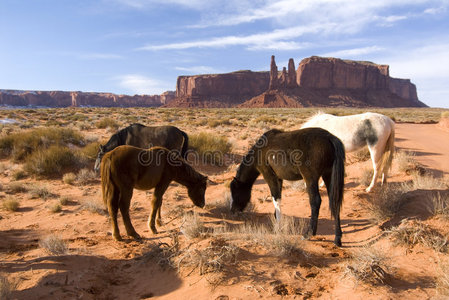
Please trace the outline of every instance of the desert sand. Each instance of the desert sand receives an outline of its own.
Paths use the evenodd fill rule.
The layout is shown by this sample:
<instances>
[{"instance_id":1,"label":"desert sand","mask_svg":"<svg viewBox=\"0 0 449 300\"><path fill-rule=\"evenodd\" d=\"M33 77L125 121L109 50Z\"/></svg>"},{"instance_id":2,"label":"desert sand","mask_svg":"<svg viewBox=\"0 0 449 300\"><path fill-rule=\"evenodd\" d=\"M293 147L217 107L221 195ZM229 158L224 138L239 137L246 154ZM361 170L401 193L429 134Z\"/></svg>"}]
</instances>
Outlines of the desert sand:
<instances>
[{"instance_id":1,"label":"desert sand","mask_svg":"<svg viewBox=\"0 0 449 300\"><path fill-rule=\"evenodd\" d=\"M0 177L0 182L3 187L0 197L14 197L20 200L20 208L15 213L0 209L0 273L16 285L10 299L282 299L444 299L445 295L438 283L445 271L440 269L449 258L447 250L438 251L424 243L397 244L388 231L408 218L439 232L445 239L449 238L449 222L446 218L429 213L425 206L429 195L447 190L449 167L449 133L434 124L419 124L401 123L396 125L396 146L399 151L411 151L415 153L414 159L427 172L447 185L440 188L420 189L407 192L404 208L399 215L385 223L372 222L367 203L376 199L382 188L378 185L373 193L367 194L361 180L364 170L372 167L369 160L360 161L348 154L342 214L343 245L340 249L333 244L334 230L324 189L317 235L305 241L300 235L294 236L295 248L286 254L276 253L280 248L273 247L275 234L247 234L228 229L246 224L270 227L273 210L268 188L261 176L253 188L251 210L232 216L225 205L229 195L227 182L235 175L238 161L221 168L206 166L195 167L215 182L207 188L205 209L194 207L183 186L173 182L165 194L162 209L163 226L158 227L159 233L154 236L147 227L151 194L136 190L132 200L131 216L135 229L144 238L140 242L125 236L121 216L118 221L125 241L117 242L112 239L108 217L85 208L88 201L101 201L100 180L96 179L85 185L69 185L60 179L38 180L32 177L19 180L27 185L44 185L55 196L44 199L33 198L26 192L9 195L7 189L12 181L10 171L15 167L12 162L4 160L5 169ZM310 215L308 196L298 183L285 182L283 191L282 212L298 222L306 222ZM49 254L40 244L48 235L57 236L66 242L68 249L64 255ZM371 278L363 280L352 275L357 257L365 257L373 251L378 253L366 274ZM198 237L188 238L184 233L189 221L185 214L194 211L205 228ZM398 162L394 160L388 185L393 186L412 181L414 174L399 170ZM264 131L260 130L244 140L234 140L234 157L241 158L252 141ZM60 212L52 213L50 207L64 197L69 199ZM226 130L225 126L215 129L232 139L241 129ZM111 133L106 130L94 130L104 141ZM189 133L195 132L195 127L183 128Z\"/></svg>"}]
</instances>

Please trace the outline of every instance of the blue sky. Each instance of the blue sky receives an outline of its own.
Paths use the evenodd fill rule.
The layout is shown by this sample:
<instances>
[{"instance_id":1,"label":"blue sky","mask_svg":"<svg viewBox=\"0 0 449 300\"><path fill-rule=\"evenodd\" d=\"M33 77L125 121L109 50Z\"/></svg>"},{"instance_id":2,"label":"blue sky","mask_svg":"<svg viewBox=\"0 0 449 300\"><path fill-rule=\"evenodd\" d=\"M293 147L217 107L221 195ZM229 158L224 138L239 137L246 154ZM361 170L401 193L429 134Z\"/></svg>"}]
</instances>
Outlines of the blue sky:
<instances>
[{"instance_id":1,"label":"blue sky","mask_svg":"<svg viewBox=\"0 0 449 300\"><path fill-rule=\"evenodd\" d=\"M449 0L266 0L247 1L243 0L43 0L0 0L0 89L57 90L110 92L122 94L159 94L167 90L175 90L177 76L210 73L221 73L239 70L269 70L270 56L275 54L278 68L286 67L289 58L294 58L297 67L301 59L314 55L371 61L380 64L390 64L390 76L410 79L416 84L420 100L433 107L449 107Z\"/></svg>"}]
</instances>

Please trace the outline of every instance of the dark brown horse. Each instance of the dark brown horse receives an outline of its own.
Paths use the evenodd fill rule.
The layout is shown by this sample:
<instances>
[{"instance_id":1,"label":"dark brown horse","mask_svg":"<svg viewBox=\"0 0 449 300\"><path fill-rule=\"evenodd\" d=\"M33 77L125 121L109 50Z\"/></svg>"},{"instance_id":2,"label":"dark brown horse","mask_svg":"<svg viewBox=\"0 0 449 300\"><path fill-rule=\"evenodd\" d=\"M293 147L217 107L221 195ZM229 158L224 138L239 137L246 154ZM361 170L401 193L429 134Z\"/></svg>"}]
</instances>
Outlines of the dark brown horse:
<instances>
[{"instance_id":1,"label":"dark brown horse","mask_svg":"<svg viewBox=\"0 0 449 300\"><path fill-rule=\"evenodd\" d=\"M136 123L134 123L112 135L108 142L104 145L101 144L97 157L94 168L95 171L99 171L101 160L104 154L112 150L121 145L129 145L146 149L156 146L164 147L170 150L179 151L182 157L185 158L188 148L188 135L177 127L173 126L155 126L151 127Z\"/></svg>"},{"instance_id":2,"label":"dark brown horse","mask_svg":"<svg viewBox=\"0 0 449 300\"><path fill-rule=\"evenodd\" d=\"M119 229L117 223L117 214L119 208L122 215L127 234L136 239L140 238L131 223L129 212L130 203L133 193L134 188L141 190L149 190L154 188L154 192L152 202L152 209L148 224L149 227L155 235L157 232L155 224L156 214L158 214L158 225L160 225L160 211L163 195L171 182L175 181L187 187L189 196L194 204L200 207L204 207L207 178L194 170L189 164L176 153L162 147L155 147L148 149L139 148L132 146L125 145L118 147L104 155L101 165L101 180L103 200L108 209L112 221L113 237L116 240L121 240Z\"/></svg>"},{"instance_id":3,"label":"dark brown horse","mask_svg":"<svg viewBox=\"0 0 449 300\"><path fill-rule=\"evenodd\" d=\"M316 234L321 199L319 191L318 181L321 176L326 184L329 200L329 205L332 216L335 220L335 245L341 246L342 231L340 225L340 210L343 198L345 150L341 141L327 131L319 128L308 128L289 132L285 132L274 129L267 132L262 135L244 158L230 186L231 190L231 211L242 211L250 200L252 187L258 176L262 174L270 189L275 209L276 220L280 221L280 204L282 188L282 180L299 180L304 179L307 186L307 190L311 207L311 217L308 234Z\"/></svg>"}]
</instances>

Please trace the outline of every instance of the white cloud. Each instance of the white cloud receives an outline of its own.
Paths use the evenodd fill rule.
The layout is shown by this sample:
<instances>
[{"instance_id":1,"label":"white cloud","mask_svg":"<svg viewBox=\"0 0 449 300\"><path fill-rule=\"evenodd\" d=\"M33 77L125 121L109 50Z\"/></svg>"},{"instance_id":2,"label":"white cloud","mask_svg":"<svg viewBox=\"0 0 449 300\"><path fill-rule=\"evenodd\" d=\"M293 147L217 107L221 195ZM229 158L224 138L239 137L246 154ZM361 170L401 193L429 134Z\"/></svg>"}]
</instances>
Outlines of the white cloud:
<instances>
[{"instance_id":1,"label":"white cloud","mask_svg":"<svg viewBox=\"0 0 449 300\"><path fill-rule=\"evenodd\" d=\"M366 47L350 49L347 49L336 51L325 53L320 56L332 57L347 58L362 56L373 53L378 52L385 50L384 48L376 46L370 46Z\"/></svg>"},{"instance_id":2,"label":"white cloud","mask_svg":"<svg viewBox=\"0 0 449 300\"><path fill-rule=\"evenodd\" d=\"M215 37L210 39L195 41L156 45L148 45L140 48L137 50L148 50L152 51L159 50L177 50L193 48L217 48L240 45L247 46L250 50L259 49L274 49L283 50L283 46L288 50L299 49L302 47L298 42L286 41L286 40L299 37L306 34L316 33L322 31L332 31L336 24L328 23L326 24L320 24L305 26L299 26L282 29L278 29L270 32L261 33L243 36L233 36Z\"/></svg>"},{"instance_id":3,"label":"white cloud","mask_svg":"<svg viewBox=\"0 0 449 300\"><path fill-rule=\"evenodd\" d=\"M184 72L191 74L203 74L220 73L224 72L212 67L206 66L193 66L189 67L175 67L176 70Z\"/></svg>"},{"instance_id":4,"label":"white cloud","mask_svg":"<svg viewBox=\"0 0 449 300\"><path fill-rule=\"evenodd\" d=\"M164 92L173 88L169 87L173 85L164 82L140 75L136 74L126 74L128 75L123 75L116 78L119 86L127 90L131 93L136 94L145 94L149 95L160 94Z\"/></svg>"}]
</instances>

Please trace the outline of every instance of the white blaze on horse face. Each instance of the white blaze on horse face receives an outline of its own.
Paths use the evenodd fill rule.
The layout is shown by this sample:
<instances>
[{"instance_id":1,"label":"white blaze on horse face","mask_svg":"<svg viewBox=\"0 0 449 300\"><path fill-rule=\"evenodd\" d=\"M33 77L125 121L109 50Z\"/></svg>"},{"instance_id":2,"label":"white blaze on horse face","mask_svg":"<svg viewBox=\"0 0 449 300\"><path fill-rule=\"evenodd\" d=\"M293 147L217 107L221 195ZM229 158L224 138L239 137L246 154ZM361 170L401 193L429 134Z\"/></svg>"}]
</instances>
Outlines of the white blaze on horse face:
<instances>
[{"instance_id":1,"label":"white blaze on horse face","mask_svg":"<svg viewBox=\"0 0 449 300\"><path fill-rule=\"evenodd\" d=\"M281 199L275 199L273 196L272 198L275 209L275 214L277 222L280 222L281 216L281 210L280 205Z\"/></svg>"}]
</instances>

